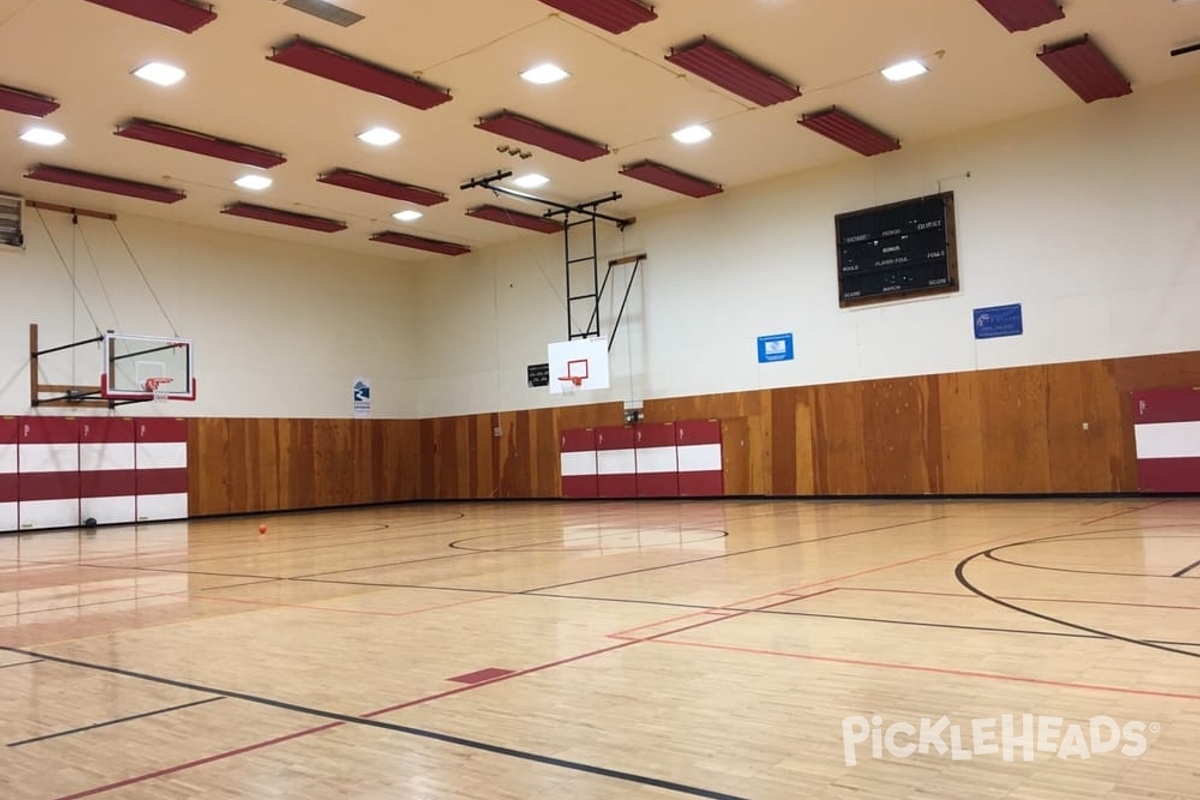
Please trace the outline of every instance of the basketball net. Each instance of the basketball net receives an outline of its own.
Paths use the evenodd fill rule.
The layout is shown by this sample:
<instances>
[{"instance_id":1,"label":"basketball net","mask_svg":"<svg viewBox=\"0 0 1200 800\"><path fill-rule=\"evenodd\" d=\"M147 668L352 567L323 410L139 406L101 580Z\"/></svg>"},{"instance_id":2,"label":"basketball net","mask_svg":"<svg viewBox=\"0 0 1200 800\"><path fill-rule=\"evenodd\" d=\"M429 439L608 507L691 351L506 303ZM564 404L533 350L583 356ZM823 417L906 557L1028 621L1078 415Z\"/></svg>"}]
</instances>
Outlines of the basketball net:
<instances>
[{"instance_id":1,"label":"basketball net","mask_svg":"<svg viewBox=\"0 0 1200 800\"><path fill-rule=\"evenodd\" d=\"M164 403L168 401L170 396L168 385L173 382L173 378L169 377L154 377L147 379L144 383L144 388L151 393L152 400L157 403Z\"/></svg>"},{"instance_id":2,"label":"basketball net","mask_svg":"<svg viewBox=\"0 0 1200 800\"><path fill-rule=\"evenodd\" d=\"M558 378L560 385L562 394L567 395L574 394L579 387L582 381L582 377L572 376L563 376Z\"/></svg>"}]
</instances>

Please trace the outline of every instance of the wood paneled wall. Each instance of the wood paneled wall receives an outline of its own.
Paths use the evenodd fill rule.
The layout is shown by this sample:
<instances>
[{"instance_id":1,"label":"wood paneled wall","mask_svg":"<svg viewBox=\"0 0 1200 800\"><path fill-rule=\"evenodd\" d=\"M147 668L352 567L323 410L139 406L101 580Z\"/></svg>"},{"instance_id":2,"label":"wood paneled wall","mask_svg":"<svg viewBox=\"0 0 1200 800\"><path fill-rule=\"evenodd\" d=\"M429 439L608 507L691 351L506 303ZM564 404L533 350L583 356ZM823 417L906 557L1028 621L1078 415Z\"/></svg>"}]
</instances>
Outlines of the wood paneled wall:
<instances>
[{"instance_id":1,"label":"wood paneled wall","mask_svg":"<svg viewBox=\"0 0 1200 800\"><path fill-rule=\"evenodd\" d=\"M726 494L762 496L1111 493L1137 491L1129 390L1200 384L1200 352L1173 354L653 400L644 402L645 422L714 418L723 420ZM430 499L560 497L558 438L559 430L623 424L620 402L417 420L276 419L191 419L189 428L190 510L195 516Z\"/></svg>"},{"instance_id":2,"label":"wood paneled wall","mask_svg":"<svg viewBox=\"0 0 1200 800\"><path fill-rule=\"evenodd\" d=\"M189 513L193 516L329 507L419 499L420 422L407 420L192 418L189 422Z\"/></svg>"}]
</instances>

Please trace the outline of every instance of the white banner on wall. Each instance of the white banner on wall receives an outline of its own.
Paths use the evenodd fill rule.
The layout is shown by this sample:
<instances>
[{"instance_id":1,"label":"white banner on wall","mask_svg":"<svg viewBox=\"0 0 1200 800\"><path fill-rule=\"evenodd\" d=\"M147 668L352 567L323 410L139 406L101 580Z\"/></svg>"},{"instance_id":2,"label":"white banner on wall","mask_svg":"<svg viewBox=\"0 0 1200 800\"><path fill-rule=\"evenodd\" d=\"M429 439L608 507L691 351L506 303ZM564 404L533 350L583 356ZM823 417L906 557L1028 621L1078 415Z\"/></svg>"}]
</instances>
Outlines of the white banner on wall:
<instances>
[{"instance_id":1,"label":"white banner on wall","mask_svg":"<svg viewBox=\"0 0 1200 800\"><path fill-rule=\"evenodd\" d=\"M353 413L354 417L369 417L371 414L371 388L369 379L362 377L355 377L352 387L352 393Z\"/></svg>"}]
</instances>

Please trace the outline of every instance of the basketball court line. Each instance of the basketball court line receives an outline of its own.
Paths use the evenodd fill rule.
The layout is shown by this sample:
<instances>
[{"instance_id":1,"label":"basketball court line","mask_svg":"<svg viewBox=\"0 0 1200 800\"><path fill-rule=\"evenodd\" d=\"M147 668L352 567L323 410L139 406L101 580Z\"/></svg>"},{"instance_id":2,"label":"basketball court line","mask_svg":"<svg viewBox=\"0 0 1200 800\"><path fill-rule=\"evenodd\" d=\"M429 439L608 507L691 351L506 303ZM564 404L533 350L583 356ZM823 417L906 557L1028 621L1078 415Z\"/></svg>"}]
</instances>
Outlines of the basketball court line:
<instances>
[{"instance_id":1,"label":"basketball court line","mask_svg":"<svg viewBox=\"0 0 1200 800\"><path fill-rule=\"evenodd\" d=\"M358 568L315 573L296 576L276 576L230 572L215 572L199 570L173 570L162 567L130 566L121 567L98 564L79 564L93 569L126 570L178 575L199 575L211 577L245 578L265 582L285 580L338 583L367 586L385 586L395 588L427 588L413 585L343 581L321 581L316 580L328 576L425 562L481 554L473 551L463 551L458 553L399 562L379 564ZM945 517L935 517L812 538L670 563L525 590L526 594L579 584L691 564L805 544L813 544L853 536L938 521ZM427 587L458 590L456 587ZM62 564L50 563L57 566Z\"/></svg>"},{"instance_id":2,"label":"basketball court line","mask_svg":"<svg viewBox=\"0 0 1200 800\"><path fill-rule=\"evenodd\" d=\"M772 656L792 659L866 667L907 671L1000 681L1060 687L1064 688L1182 700L1200 700L1200 695L1097 684L1092 684L979 671L857 659L799 653L716 643L674 640L655 637L644 641L654 644L687 647Z\"/></svg>"},{"instance_id":3,"label":"basketball court line","mask_svg":"<svg viewBox=\"0 0 1200 800\"><path fill-rule=\"evenodd\" d=\"M334 722L238 748L140 775L56 798L56 800L78 800L157 778L173 774L177 772L211 763L319 732L339 727L343 724Z\"/></svg>"},{"instance_id":4,"label":"basketball court line","mask_svg":"<svg viewBox=\"0 0 1200 800\"><path fill-rule=\"evenodd\" d=\"M1156 502L1152 502L1146 505L1113 513L1080 523L1082 525L1088 525L1126 515L1143 511L1172 502L1170 499L1164 499Z\"/></svg>"},{"instance_id":5,"label":"basketball court line","mask_svg":"<svg viewBox=\"0 0 1200 800\"><path fill-rule=\"evenodd\" d=\"M1200 567L1200 558L1194 562L1171 575L1172 578L1185 577L1187 573L1196 568L1196 567Z\"/></svg>"},{"instance_id":6,"label":"basketball court line","mask_svg":"<svg viewBox=\"0 0 1200 800\"><path fill-rule=\"evenodd\" d=\"M956 578L962 586L980 597L1006 608L1056 624L1141 646L1188 656L1200 658L1200 653L1190 651L1146 640L1141 640L1071 622L1046 614L1019 606L987 593L970 582L965 575L965 569L970 563L981 556L986 556L990 551L985 550L976 553L960 561L954 570Z\"/></svg>"},{"instance_id":7,"label":"basketball court line","mask_svg":"<svg viewBox=\"0 0 1200 800\"><path fill-rule=\"evenodd\" d=\"M1119 572L1104 570L1089 570L1027 563L1001 557L989 552L983 555L990 560L1007 565L1021 568L1061 573L1089 575L1097 575L1145 579L1164 579L1179 578L1190 579L1191 576L1183 575L1163 575L1146 573L1124 572Z\"/></svg>"},{"instance_id":8,"label":"basketball court line","mask_svg":"<svg viewBox=\"0 0 1200 800\"><path fill-rule=\"evenodd\" d=\"M576 580L526 590L522 593L532 594L566 587L666 569L745 555L753 554L802 545L820 543L848 537L874 533L943 520L945 516L916 520L813 538L764 546L730 553L725 553L661 565L636 569L590 578Z\"/></svg>"},{"instance_id":9,"label":"basketball court line","mask_svg":"<svg viewBox=\"0 0 1200 800\"><path fill-rule=\"evenodd\" d=\"M1198 606L1183 606L1096 600L1065 598L1028 597L1020 596L999 596L1003 599L1015 601L1038 602L1049 602L1116 606L1121 607L1150 608L1174 610L1200 610ZM861 587L838 587L845 591L909 594L979 599L977 595L966 593L936 592L932 591Z\"/></svg>"},{"instance_id":10,"label":"basketball court line","mask_svg":"<svg viewBox=\"0 0 1200 800\"><path fill-rule=\"evenodd\" d=\"M0 669L4 669L12 667L30 665L42 662L42 659L34 659L30 660L15 662L4 664L0 664Z\"/></svg>"},{"instance_id":11,"label":"basketball court line","mask_svg":"<svg viewBox=\"0 0 1200 800\"><path fill-rule=\"evenodd\" d=\"M204 699L146 712L92 724L85 726L8 743L6 747L18 747L45 741L137 720L214 702L225 699L224 697L212 697Z\"/></svg>"},{"instance_id":12,"label":"basketball court line","mask_svg":"<svg viewBox=\"0 0 1200 800\"><path fill-rule=\"evenodd\" d=\"M65 566L77 566L101 569L148 569L150 567L130 566L108 563L117 559L160 556L165 557L176 554L169 550L157 551L150 550L144 553L135 553L80 562L76 560L49 560L41 558L13 560L14 565ZM430 537L451 535L458 531L422 533L410 536L391 537L353 541L340 540L333 543L259 552L254 555L287 555L315 550L389 542L407 541ZM328 527L313 535L291 536L290 532L297 528L288 528L290 540L306 540L346 533L344 528ZM168 567L174 564L188 564L227 560L230 556L213 556L206 558L185 558L156 565L158 567ZM466 517L464 512L454 517L434 523L414 523L411 527L457 521ZM390 523L380 523L359 533L372 533L390 528ZM223 537L227 541L215 541L214 544L227 544L241 537L241 533ZM204 518L196 521L201 524L215 518ZM256 515L237 515L242 518ZM308 530L316 530L315 525Z\"/></svg>"},{"instance_id":13,"label":"basketball court line","mask_svg":"<svg viewBox=\"0 0 1200 800\"><path fill-rule=\"evenodd\" d=\"M347 724L372 727L531 762L667 790L712 800L750 800L741 797L638 774L540 754L420 728L381 721L373 718L419 702L428 702L453 693L472 690L511 678L635 645L640 642L629 641L490 680L422 698L415 701L357 716L313 708L236 691L227 691L125 669L0 645L0 650L39 658L48 661L228 698L330 720L328 724L147 773L59 798L56 800L76 800L177 772Z\"/></svg>"}]
</instances>

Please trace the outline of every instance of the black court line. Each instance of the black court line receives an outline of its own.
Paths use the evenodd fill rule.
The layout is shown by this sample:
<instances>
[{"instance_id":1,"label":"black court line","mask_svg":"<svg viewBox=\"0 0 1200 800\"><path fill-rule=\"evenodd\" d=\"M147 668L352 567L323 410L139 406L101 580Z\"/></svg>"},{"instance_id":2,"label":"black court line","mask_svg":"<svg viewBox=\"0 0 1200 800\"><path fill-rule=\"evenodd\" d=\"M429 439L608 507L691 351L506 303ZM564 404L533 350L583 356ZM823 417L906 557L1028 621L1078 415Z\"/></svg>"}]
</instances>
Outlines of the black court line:
<instances>
[{"instance_id":1,"label":"black court line","mask_svg":"<svg viewBox=\"0 0 1200 800\"><path fill-rule=\"evenodd\" d=\"M838 539L916 525L937 522L947 517L935 517L853 531L821 537L777 544L709 556L661 565L635 569L589 578L581 579L525 590L521 594L532 594L565 587L639 574L750 554L755 554L789 547L826 542Z\"/></svg>"},{"instance_id":2,"label":"black court line","mask_svg":"<svg viewBox=\"0 0 1200 800\"><path fill-rule=\"evenodd\" d=\"M234 699L314 717L355 725L367 726L522 760L670 791L711 800L751 800L746 798L662 779L554 757L415 727L390 723L375 719L322 710L236 691L228 691L139 672L0 645L0 650L58 663Z\"/></svg>"},{"instance_id":3,"label":"black court line","mask_svg":"<svg viewBox=\"0 0 1200 800\"><path fill-rule=\"evenodd\" d=\"M414 540L428 537L453 535L459 531L421 533L413 535L367 539L351 542L342 541L319 545L273 550L256 555L284 555L322 549ZM155 568L144 566L122 566L103 563L104 559L99 562L82 562L63 560L27 559L13 563L55 566L77 566L99 569L151 570ZM390 523L365 523L359 526L348 526L354 533L367 534L387 529L401 531L429 524L441 524L462 519L466 514L460 514L437 521L415 523L407 528L398 527L393 529ZM188 564L227 560L236 556L213 556L211 557L168 561L157 565L159 571L177 573L181 571L165 568L178 564ZM326 527L322 533L288 537L293 541L305 541L332 534L344 533L346 529ZM143 557L150 558L160 555L165 557L171 554L144 553ZM129 554L106 557L109 560L129 558ZM319 530L316 525L298 530ZM236 543L236 539L230 538L228 543Z\"/></svg>"},{"instance_id":4,"label":"black court line","mask_svg":"<svg viewBox=\"0 0 1200 800\"><path fill-rule=\"evenodd\" d=\"M470 589L363 581L323 580L324 576L335 575L449 559L483 555L487 553L471 551L460 551L456 553L362 567L292 576L284 576L169 569L158 567L110 567L102 565L86 565L94 568L142 571L169 574L198 575L213 577L244 578L251 582L294 581L390 588L422 588L485 592L490 590ZM947 516L939 516L888 525L738 551L609 574L525 590L530 593L675 567L800 545L820 543L837 539L944 520Z\"/></svg>"},{"instance_id":5,"label":"black court line","mask_svg":"<svg viewBox=\"0 0 1200 800\"><path fill-rule=\"evenodd\" d=\"M1198 560L1172 574L1171 577L1184 577L1186 574L1200 565L1200 558Z\"/></svg>"},{"instance_id":6,"label":"black court line","mask_svg":"<svg viewBox=\"0 0 1200 800\"><path fill-rule=\"evenodd\" d=\"M211 697L206 699L200 700L156 710L97 723L81 727L13 742L7 744L8 747L17 747L93 730L126 722L137 720L218 701L225 697Z\"/></svg>"},{"instance_id":7,"label":"black court line","mask_svg":"<svg viewBox=\"0 0 1200 800\"><path fill-rule=\"evenodd\" d=\"M33 659L24 661L16 662L0 665L0 669L2 669L19 666L39 663L44 659Z\"/></svg>"},{"instance_id":8,"label":"black court line","mask_svg":"<svg viewBox=\"0 0 1200 800\"><path fill-rule=\"evenodd\" d=\"M217 591L228 589L250 586L254 586L281 582L289 579L283 578L267 578L265 579L256 579L237 583L218 586L204 587L198 590L202 592Z\"/></svg>"},{"instance_id":9,"label":"black court line","mask_svg":"<svg viewBox=\"0 0 1200 800\"><path fill-rule=\"evenodd\" d=\"M947 623L804 611L788 611L773 609L744 608L737 606L721 606L722 610L777 616L825 619L858 622L996 633L1099 640L1108 640L1105 636L1087 633L1075 633ZM552 594L538 594L530 595L518 592L508 592L504 594L584 601L623 603L699 611L712 611L714 606L706 605L648 600ZM1148 640L1156 643L1187 647L1200 647L1200 643L1163 640Z\"/></svg>"},{"instance_id":10,"label":"black court line","mask_svg":"<svg viewBox=\"0 0 1200 800\"><path fill-rule=\"evenodd\" d=\"M966 567L980 556L989 557L991 550L1000 548L989 548L966 557L956 565L955 576L959 583L970 592L999 606L1024 614L1066 627L1099 635L1107 638L1154 649L1192 657L1200 658L1200 652L1196 652L1158 643L1153 641L1133 638L1068 621L1051 615L1025 608L998 598L982 590L967 579L965 573ZM1031 544L1063 537L1060 536L1029 540L1015 544Z\"/></svg>"},{"instance_id":11,"label":"black court line","mask_svg":"<svg viewBox=\"0 0 1200 800\"><path fill-rule=\"evenodd\" d=\"M1083 522L1082 525L1088 525L1126 515L1150 509L1173 501L1170 500L1160 500L1156 502L1152 502L1142 506L1117 512Z\"/></svg>"},{"instance_id":12,"label":"black court line","mask_svg":"<svg viewBox=\"0 0 1200 800\"><path fill-rule=\"evenodd\" d=\"M1189 578L1185 573L1200 562L1196 563L1175 574L1170 575L1132 572L1122 572L1107 570L1098 570L1061 567L1039 564L1032 564L998 556L992 550L982 554L992 561L1022 568L1053 572L1089 575L1098 575L1148 579L1165 579L1174 577Z\"/></svg>"}]
</instances>

